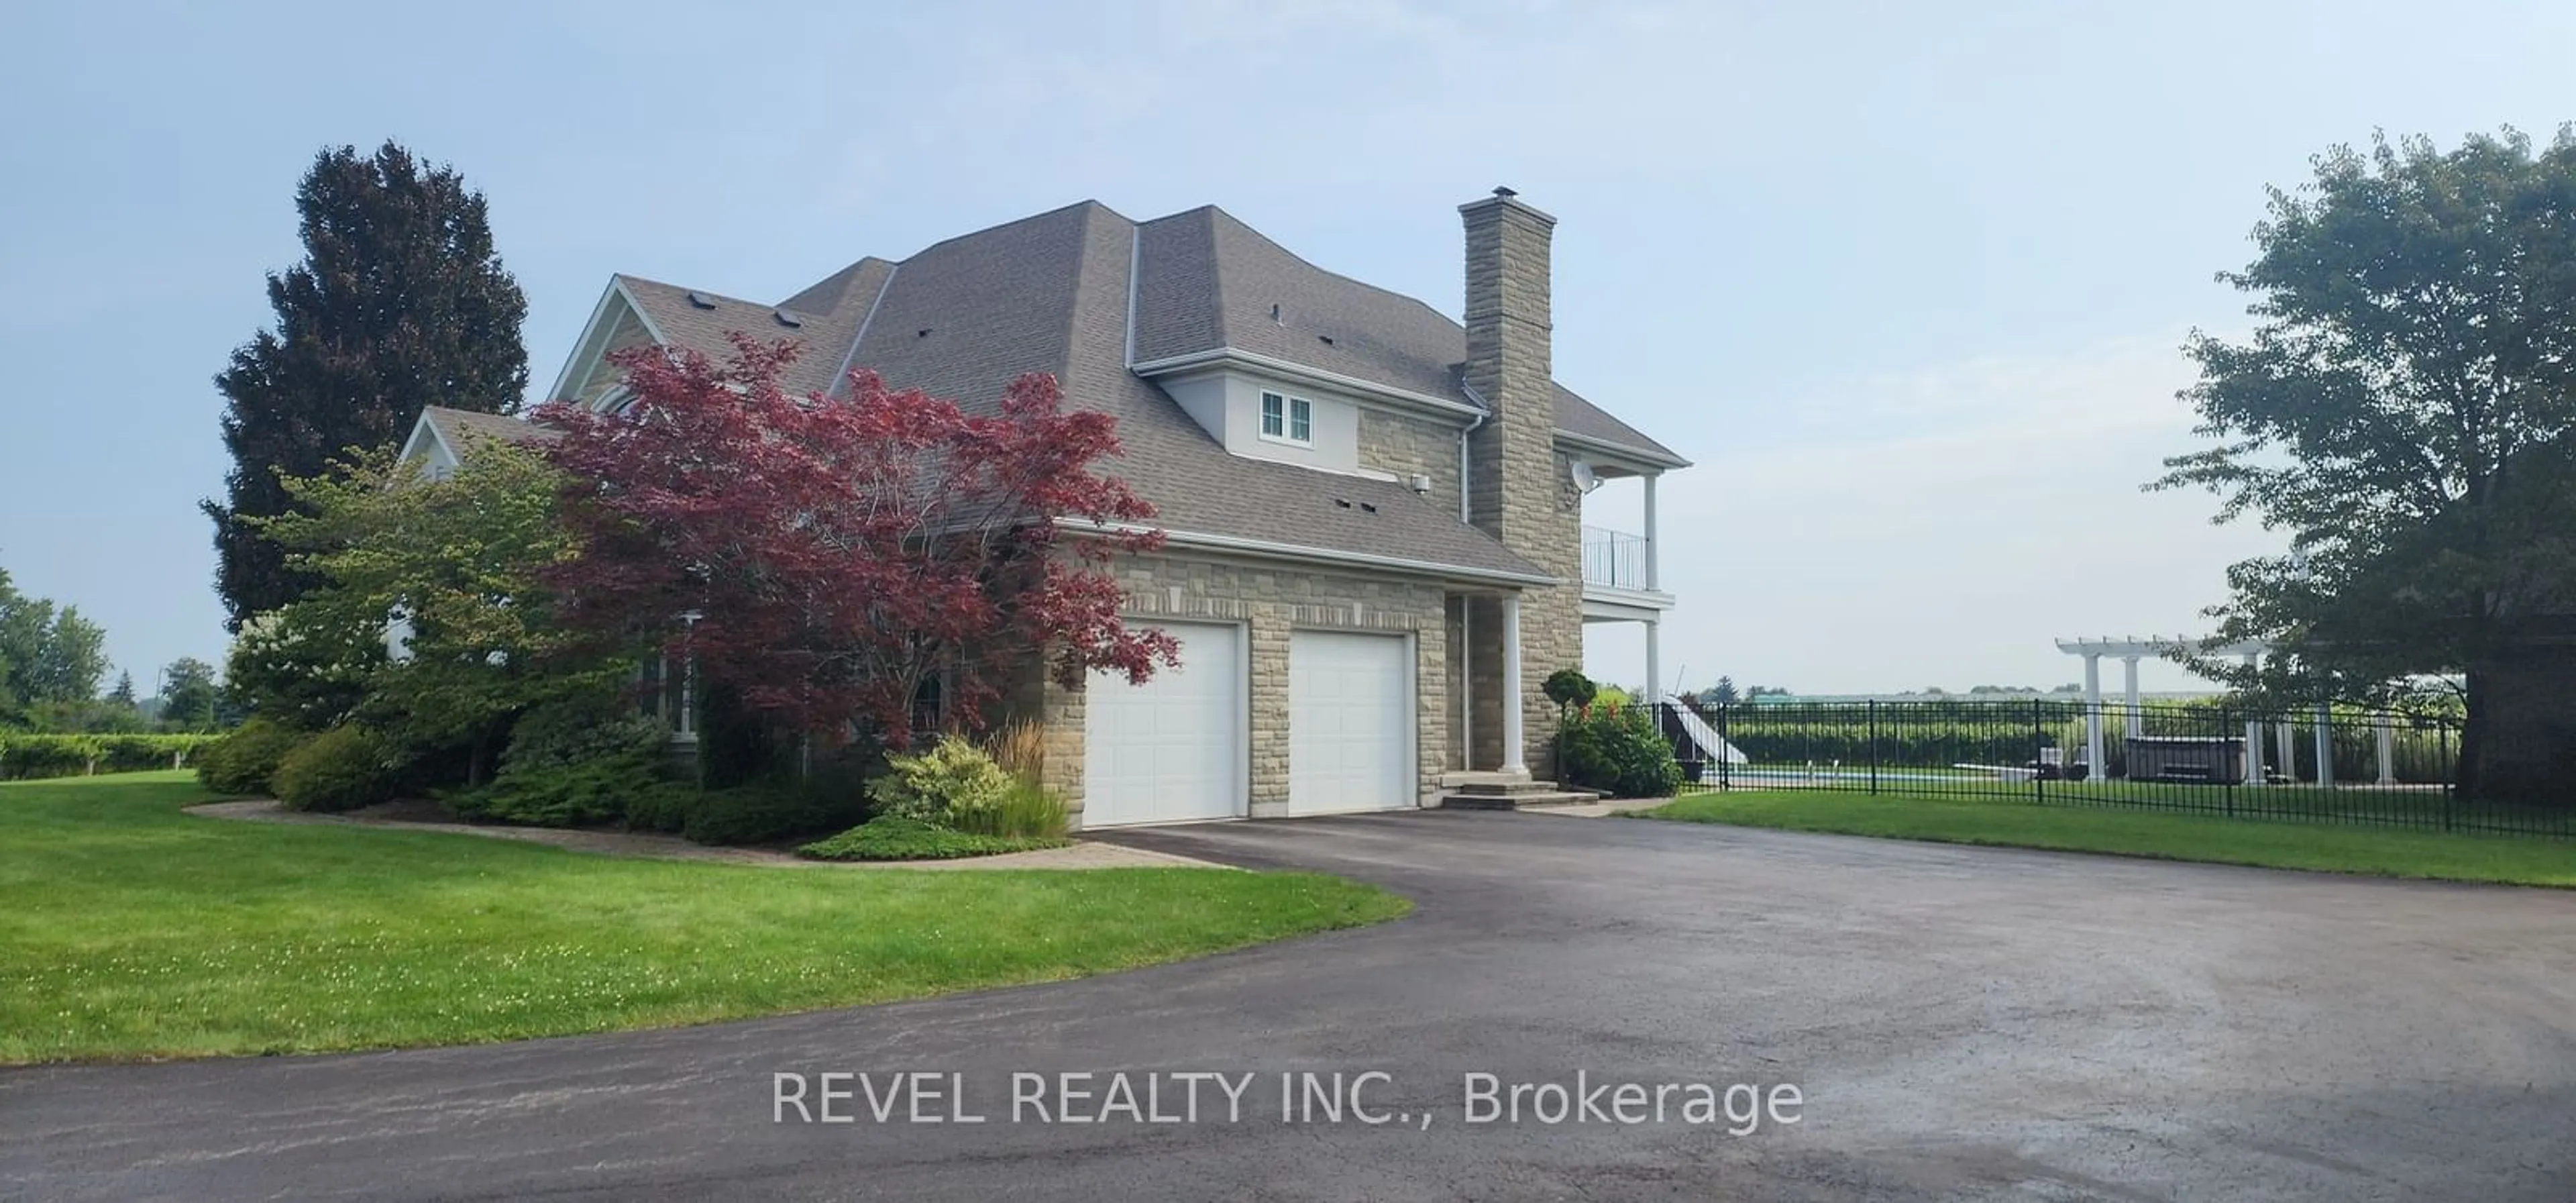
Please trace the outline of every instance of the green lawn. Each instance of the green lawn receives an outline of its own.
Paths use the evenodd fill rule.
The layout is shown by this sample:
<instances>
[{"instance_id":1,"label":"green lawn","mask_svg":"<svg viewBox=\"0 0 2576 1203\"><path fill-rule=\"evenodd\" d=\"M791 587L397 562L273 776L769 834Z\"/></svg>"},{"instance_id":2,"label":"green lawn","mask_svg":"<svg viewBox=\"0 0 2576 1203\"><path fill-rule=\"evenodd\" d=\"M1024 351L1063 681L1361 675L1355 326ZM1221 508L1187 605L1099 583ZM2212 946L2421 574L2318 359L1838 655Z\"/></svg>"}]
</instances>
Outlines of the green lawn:
<instances>
[{"instance_id":1,"label":"green lawn","mask_svg":"<svg viewBox=\"0 0 2576 1203\"><path fill-rule=\"evenodd\" d=\"M2000 798L1918 798L1824 789L1714 791L1689 795L1635 817L1944 842L2026 847L2412 878L2576 887L2576 841L2530 837L2447 834L2036 803Z\"/></svg>"},{"instance_id":2,"label":"green lawn","mask_svg":"<svg viewBox=\"0 0 2576 1203\"><path fill-rule=\"evenodd\" d=\"M475 836L253 823L187 816L180 808L209 796L186 775L168 772L0 785L0 1063L293 1052L463 1043L711 1021L1088 975L1396 917L1410 904L1375 888L1319 875L1186 869L937 872L770 868L611 858Z\"/></svg>"}]
</instances>

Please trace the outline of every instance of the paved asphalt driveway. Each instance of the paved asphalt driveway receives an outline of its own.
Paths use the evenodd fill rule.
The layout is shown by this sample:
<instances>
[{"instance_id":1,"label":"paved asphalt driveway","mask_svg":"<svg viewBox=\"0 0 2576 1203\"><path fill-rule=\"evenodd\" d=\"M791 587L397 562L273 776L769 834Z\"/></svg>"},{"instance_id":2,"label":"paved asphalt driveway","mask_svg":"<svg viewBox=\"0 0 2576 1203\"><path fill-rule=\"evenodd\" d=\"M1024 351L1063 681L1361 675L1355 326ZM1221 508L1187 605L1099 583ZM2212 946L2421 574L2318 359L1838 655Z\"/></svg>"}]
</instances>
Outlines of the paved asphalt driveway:
<instances>
[{"instance_id":1,"label":"paved asphalt driveway","mask_svg":"<svg viewBox=\"0 0 2576 1203\"><path fill-rule=\"evenodd\" d=\"M1433 812L1165 830L1121 839L1242 864L1316 867L1384 883L1419 900L1416 916L1394 924L1094 980L697 1029L417 1053L0 1072L0 1195L31 1197L1032 1198L2534 1199L2576 1199L2576 893L2395 883L2276 872L1608 820ZM1467 1124L1462 1075L1570 1083L1580 1070L1592 1081L1797 1084L1800 1121L1739 1136L1668 1113L1668 1123ZM1208 1078L1198 1124L1008 1122L1013 1071L1089 1071L1101 1091L1114 1071L1259 1073L1231 1124ZM773 1123L774 1072L957 1071L980 1125L875 1123L859 1097L856 1124ZM1403 1123L1281 1123L1277 1074L1383 1071L1358 1092L1360 1107ZM1166 1078L1160 1112L1180 1114L1179 1080Z\"/></svg>"}]
</instances>

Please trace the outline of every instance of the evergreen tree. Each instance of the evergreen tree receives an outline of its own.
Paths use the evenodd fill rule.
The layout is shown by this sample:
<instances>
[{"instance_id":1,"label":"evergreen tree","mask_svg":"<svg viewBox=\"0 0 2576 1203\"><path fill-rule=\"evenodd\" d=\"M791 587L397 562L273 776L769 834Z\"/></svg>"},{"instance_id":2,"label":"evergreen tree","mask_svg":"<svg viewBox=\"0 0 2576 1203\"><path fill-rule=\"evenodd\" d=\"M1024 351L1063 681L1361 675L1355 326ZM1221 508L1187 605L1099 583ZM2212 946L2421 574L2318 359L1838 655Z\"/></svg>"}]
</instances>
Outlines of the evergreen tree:
<instances>
[{"instance_id":1,"label":"evergreen tree","mask_svg":"<svg viewBox=\"0 0 2576 1203\"><path fill-rule=\"evenodd\" d=\"M496 413L516 409L527 382L527 365L519 331L526 300L493 249L485 200L449 168L425 166L390 141L369 157L348 146L322 151L296 193L306 260L267 282L277 322L238 350L215 382L229 403L221 432L234 461L224 501L201 503L215 525L219 591L234 632L247 618L291 602L310 587L312 578L287 569L283 554L245 520L284 515L292 504L278 476L317 477L349 447L377 449L399 440L427 404Z\"/></svg>"},{"instance_id":2,"label":"evergreen tree","mask_svg":"<svg viewBox=\"0 0 2576 1203\"><path fill-rule=\"evenodd\" d=\"M120 671L117 681L105 699L111 706L127 710L133 710L139 705L131 672Z\"/></svg>"}]
</instances>

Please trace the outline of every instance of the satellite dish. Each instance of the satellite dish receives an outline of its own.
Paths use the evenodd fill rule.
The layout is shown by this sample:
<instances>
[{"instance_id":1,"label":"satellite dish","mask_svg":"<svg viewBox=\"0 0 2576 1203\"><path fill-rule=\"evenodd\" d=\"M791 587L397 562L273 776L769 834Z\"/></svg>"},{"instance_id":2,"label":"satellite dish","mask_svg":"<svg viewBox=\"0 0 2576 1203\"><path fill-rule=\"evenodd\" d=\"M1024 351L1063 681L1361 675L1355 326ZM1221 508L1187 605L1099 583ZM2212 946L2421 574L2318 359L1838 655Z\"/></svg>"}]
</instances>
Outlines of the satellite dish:
<instances>
[{"instance_id":1,"label":"satellite dish","mask_svg":"<svg viewBox=\"0 0 2576 1203\"><path fill-rule=\"evenodd\" d=\"M1580 460L1572 462L1570 470L1573 482L1581 492L1588 494L1598 488L1602 482L1600 477L1589 463Z\"/></svg>"}]
</instances>

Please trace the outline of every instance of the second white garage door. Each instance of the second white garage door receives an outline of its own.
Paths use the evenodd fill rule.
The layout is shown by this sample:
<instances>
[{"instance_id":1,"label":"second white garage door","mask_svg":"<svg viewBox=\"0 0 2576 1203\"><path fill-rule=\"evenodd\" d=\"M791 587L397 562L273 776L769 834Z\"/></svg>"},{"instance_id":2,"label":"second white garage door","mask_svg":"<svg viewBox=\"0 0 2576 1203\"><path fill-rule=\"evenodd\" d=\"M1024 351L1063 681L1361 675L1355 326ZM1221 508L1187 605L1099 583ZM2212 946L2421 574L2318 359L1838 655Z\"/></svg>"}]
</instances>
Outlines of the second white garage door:
<instances>
[{"instance_id":1,"label":"second white garage door","mask_svg":"<svg viewBox=\"0 0 2576 1203\"><path fill-rule=\"evenodd\" d=\"M1159 669L1144 685L1130 685L1123 675L1095 672L1087 681L1083 827L1092 828L1129 824L1225 818L1244 814L1248 782L1242 731L1248 698L1244 685L1240 628L1208 624L1166 624L1160 627L1180 641L1180 667Z\"/></svg>"},{"instance_id":2,"label":"second white garage door","mask_svg":"<svg viewBox=\"0 0 2576 1203\"><path fill-rule=\"evenodd\" d=\"M1413 741L1415 707L1410 676L1410 644L1404 636L1296 630L1290 639L1290 814L1309 814L1391 809L1416 805Z\"/></svg>"}]
</instances>

